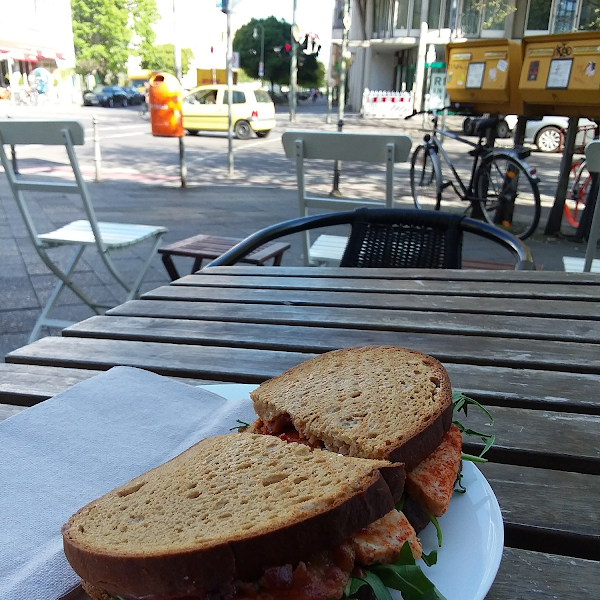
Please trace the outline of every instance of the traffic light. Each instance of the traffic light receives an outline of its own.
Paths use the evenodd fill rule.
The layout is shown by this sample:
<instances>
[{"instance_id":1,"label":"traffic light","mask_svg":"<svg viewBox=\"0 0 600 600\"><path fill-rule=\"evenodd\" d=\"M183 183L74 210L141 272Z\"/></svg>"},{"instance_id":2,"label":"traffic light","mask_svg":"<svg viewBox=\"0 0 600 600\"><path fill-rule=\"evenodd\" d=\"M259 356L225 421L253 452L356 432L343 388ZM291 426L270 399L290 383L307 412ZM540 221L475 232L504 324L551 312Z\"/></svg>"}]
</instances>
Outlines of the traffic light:
<instances>
[{"instance_id":1,"label":"traffic light","mask_svg":"<svg viewBox=\"0 0 600 600\"><path fill-rule=\"evenodd\" d=\"M285 44L284 48L286 53L289 53L291 49L291 45L288 43L289 44Z\"/></svg>"}]
</instances>

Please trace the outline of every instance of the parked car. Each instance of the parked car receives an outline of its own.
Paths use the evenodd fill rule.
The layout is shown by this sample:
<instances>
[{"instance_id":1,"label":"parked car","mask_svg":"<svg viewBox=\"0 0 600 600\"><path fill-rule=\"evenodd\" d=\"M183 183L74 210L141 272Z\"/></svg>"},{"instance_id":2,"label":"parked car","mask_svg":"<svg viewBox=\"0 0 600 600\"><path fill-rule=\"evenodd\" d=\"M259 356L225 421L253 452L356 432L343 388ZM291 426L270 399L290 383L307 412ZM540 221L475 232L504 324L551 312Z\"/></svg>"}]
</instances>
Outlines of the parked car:
<instances>
[{"instance_id":1,"label":"parked car","mask_svg":"<svg viewBox=\"0 0 600 600\"><path fill-rule=\"evenodd\" d=\"M117 86L105 86L99 85L92 90L85 91L83 95L83 101L85 106L104 106L108 107L119 106L127 106L128 102L128 97L125 91L121 88Z\"/></svg>"},{"instance_id":2,"label":"parked car","mask_svg":"<svg viewBox=\"0 0 600 600\"><path fill-rule=\"evenodd\" d=\"M137 87L133 86L125 86L121 89L127 94L128 101L128 105L133 106L141 105L145 100L145 95L139 92Z\"/></svg>"},{"instance_id":3,"label":"parked car","mask_svg":"<svg viewBox=\"0 0 600 600\"><path fill-rule=\"evenodd\" d=\"M535 145L540 152L552 153L561 151L563 142L561 130L566 130L568 126L569 120L567 117L555 116L545 116L539 120L528 120L526 127L525 137L524 141ZM579 130L577 134L575 145L582 146L593 139L596 125L593 121L585 118L580 118L578 124Z\"/></svg>"},{"instance_id":4,"label":"parked car","mask_svg":"<svg viewBox=\"0 0 600 600\"><path fill-rule=\"evenodd\" d=\"M540 119L531 119L527 121L524 142L535 145L540 152L553 153L561 151L563 143L563 132L568 126L569 118L560 116L545 116ZM576 139L576 146L583 146L594 138L596 123L586 118L580 118L578 124L579 130ZM497 137L502 138L511 136L517 123L518 115L505 115L499 122L497 128ZM466 117L463 122L463 132L468 135L474 134L477 123L482 117Z\"/></svg>"},{"instance_id":5,"label":"parked car","mask_svg":"<svg viewBox=\"0 0 600 600\"><path fill-rule=\"evenodd\" d=\"M215 131L228 131L228 98L226 85L215 84L196 87L182 98L183 127L191 134L197 134L200 130ZM240 139L248 139L254 131L258 137L266 137L276 124L274 103L266 90L234 85L232 101L232 118L235 135Z\"/></svg>"}]
</instances>

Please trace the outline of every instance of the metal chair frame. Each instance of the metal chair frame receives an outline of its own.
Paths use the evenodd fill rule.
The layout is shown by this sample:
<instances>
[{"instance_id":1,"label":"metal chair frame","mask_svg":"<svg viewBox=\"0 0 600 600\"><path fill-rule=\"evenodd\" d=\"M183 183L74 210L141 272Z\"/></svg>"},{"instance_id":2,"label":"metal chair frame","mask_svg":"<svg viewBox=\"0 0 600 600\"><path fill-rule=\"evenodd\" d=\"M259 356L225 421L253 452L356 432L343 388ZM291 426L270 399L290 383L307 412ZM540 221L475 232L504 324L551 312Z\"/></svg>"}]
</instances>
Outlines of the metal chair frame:
<instances>
[{"instance_id":1,"label":"metal chair frame","mask_svg":"<svg viewBox=\"0 0 600 600\"><path fill-rule=\"evenodd\" d=\"M461 233L466 232L478 235L493 241L511 251L516 260L515 270L531 270L535 268L533 257L529 248L521 241L507 232L491 225L460 215L430 211L407 209L372 209L362 208L357 210L301 217L275 224L252 234L228 251L208 264L205 268L219 266L231 266L262 244L284 236L319 228L348 224L352 227L340 266L350 266L349 249L352 253L360 244L362 233L359 227L366 221L377 223L379 219L383 222L393 221L400 224L417 222L427 228L428 219L439 229L444 227L444 223L450 228L455 228ZM390 267L395 266L382 264L381 267ZM461 238L457 238L456 242L460 245Z\"/></svg>"},{"instance_id":2,"label":"metal chair frame","mask_svg":"<svg viewBox=\"0 0 600 600\"><path fill-rule=\"evenodd\" d=\"M596 199L588 237L583 272L590 272L600 236L600 185L598 188L598 194ZM592 141L586 146L585 153L587 163L587 167L590 173L595 174L600 173L600 141Z\"/></svg>"},{"instance_id":3,"label":"metal chair frame","mask_svg":"<svg viewBox=\"0 0 600 600\"><path fill-rule=\"evenodd\" d=\"M309 209L331 210L336 211L362 207L393 207L394 193L394 168L397 163L404 162L408 159L412 144L411 138L405 135L306 131L290 130L282 134L282 142L287 158L295 158L299 207L299 216L309 216ZM386 164L385 184L385 202L371 199L357 200L307 195L305 180L305 159L352 161ZM310 240L309 233L305 232L302 238L304 263L307 267L311 262Z\"/></svg>"},{"instance_id":4,"label":"metal chair frame","mask_svg":"<svg viewBox=\"0 0 600 600\"><path fill-rule=\"evenodd\" d=\"M57 121L25 120L0 120L0 160L27 230L37 253L48 268L59 280L47 302L30 335L29 344L39 338L41 327L63 328L74 323L66 320L54 319L49 316L66 288L70 289L97 314L102 314L109 306L94 301L70 278L86 247L95 247L107 270L126 293L126 299L130 300L139 296L139 289L163 236L167 229L163 227L105 222L98 221L76 157L74 145L84 145L84 128L80 122L71 120ZM23 144L65 146L75 181L56 182L25 180L17 176L3 146ZM87 220L80 220L69 223L56 230L45 233L38 232L24 196L25 191L37 191L80 195ZM137 276L132 283L128 282L115 265L111 257L111 251L133 246L153 238L153 242ZM68 245L75 247L73 255L63 271L48 254L47 249Z\"/></svg>"}]
</instances>

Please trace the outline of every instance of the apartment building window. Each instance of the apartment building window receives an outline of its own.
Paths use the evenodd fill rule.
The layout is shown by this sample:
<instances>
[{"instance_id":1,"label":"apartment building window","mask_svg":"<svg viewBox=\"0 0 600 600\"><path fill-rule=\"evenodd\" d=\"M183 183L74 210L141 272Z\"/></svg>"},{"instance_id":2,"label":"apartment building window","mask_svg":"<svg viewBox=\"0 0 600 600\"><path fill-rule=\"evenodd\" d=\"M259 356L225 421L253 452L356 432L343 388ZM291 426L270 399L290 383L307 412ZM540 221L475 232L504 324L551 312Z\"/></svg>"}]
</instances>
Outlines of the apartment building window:
<instances>
[{"instance_id":1,"label":"apartment building window","mask_svg":"<svg viewBox=\"0 0 600 600\"><path fill-rule=\"evenodd\" d=\"M395 24L396 30L407 30L411 29L416 30L420 29L421 23L421 0L397 0L397 14ZM428 22L429 29L437 29L449 27L449 17L451 8L452 0L430 0Z\"/></svg>"},{"instance_id":2,"label":"apartment building window","mask_svg":"<svg viewBox=\"0 0 600 600\"><path fill-rule=\"evenodd\" d=\"M559 33L580 30L600 30L600 0L530 0L526 24L526 34L539 33Z\"/></svg>"},{"instance_id":3,"label":"apartment building window","mask_svg":"<svg viewBox=\"0 0 600 600\"><path fill-rule=\"evenodd\" d=\"M495 2L486 3L481 0L463 0L460 13L460 29L463 35L472 37L485 36L485 32L493 32L494 37L504 34L506 17L512 11L512 3L508 0L502 0Z\"/></svg>"}]
</instances>

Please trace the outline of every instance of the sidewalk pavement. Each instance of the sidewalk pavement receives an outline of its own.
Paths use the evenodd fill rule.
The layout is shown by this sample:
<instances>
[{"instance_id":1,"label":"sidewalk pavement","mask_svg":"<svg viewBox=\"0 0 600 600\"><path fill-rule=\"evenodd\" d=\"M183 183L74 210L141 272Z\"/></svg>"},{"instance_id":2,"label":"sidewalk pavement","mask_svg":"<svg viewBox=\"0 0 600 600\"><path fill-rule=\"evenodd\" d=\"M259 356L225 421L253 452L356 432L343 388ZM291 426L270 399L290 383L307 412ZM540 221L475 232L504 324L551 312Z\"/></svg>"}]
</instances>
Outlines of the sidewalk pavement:
<instances>
[{"instance_id":1,"label":"sidewalk pavement","mask_svg":"<svg viewBox=\"0 0 600 600\"><path fill-rule=\"evenodd\" d=\"M181 189L173 183L142 184L138 181L114 180L88 184L99 220L162 225L169 229L164 242L169 243L200 233L207 233L240 238L271 224L298 216L294 164L283 157L277 144L277 168L267 168L257 175L253 161L244 159L244 152L236 158L236 177L230 184L221 172L217 177L211 169L204 179L207 183ZM0 356L26 344L31 330L57 280L39 259L26 232L5 176L0 172ZM584 257L586 245L536 234L535 238L527 240L537 263L547 270L563 270L563 255ZM90 251L79 264L75 277L95 297L118 304L125 296L111 280ZM40 221L40 228L45 231L82 216L75 207L74 197L53 198L53 210L47 209L45 193L30 193L33 201L32 212ZM68 290L64 295L56 317L77 321L93 316L93 312ZM378 187L382 197L384 183L342 172L342 186L351 189L353 195L370 194ZM142 285L142 292L170 283L166 272L157 254ZM423 134L418 128L396 122L368 121L368 128L410 133L415 140ZM496 255L497 250L466 241L470 257L510 261L510 255ZM125 274L134 275L141 260L140 256L125 251L116 261ZM323 125L324 115L299 115L294 128L336 128ZM290 239L292 247L284 256L282 265L302 265L299 238ZM193 260L175 257L175 264L182 275L190 272ZM349 115L346 120L348 130L363 127L365 123L358 115ZM60 259L66 262L71 252L56 249ZM410 199L402 196L399 206L412 207ZM328 177L319 190L326 194L331 181ZM56 330L46 330L47 334L60 335ZM207 182L220 180L226 183L216 185Z\"/></svg>"}]
</instances>

